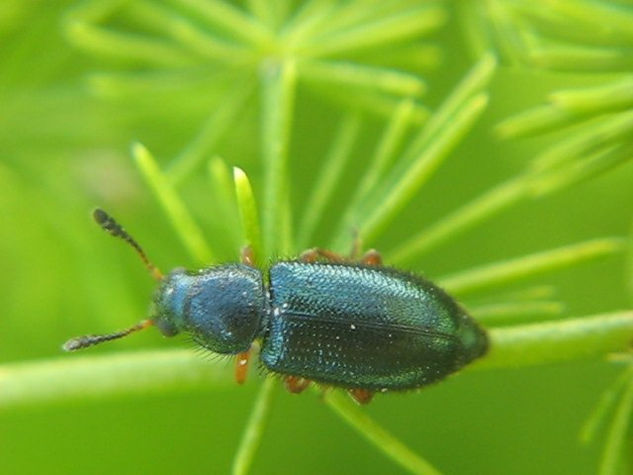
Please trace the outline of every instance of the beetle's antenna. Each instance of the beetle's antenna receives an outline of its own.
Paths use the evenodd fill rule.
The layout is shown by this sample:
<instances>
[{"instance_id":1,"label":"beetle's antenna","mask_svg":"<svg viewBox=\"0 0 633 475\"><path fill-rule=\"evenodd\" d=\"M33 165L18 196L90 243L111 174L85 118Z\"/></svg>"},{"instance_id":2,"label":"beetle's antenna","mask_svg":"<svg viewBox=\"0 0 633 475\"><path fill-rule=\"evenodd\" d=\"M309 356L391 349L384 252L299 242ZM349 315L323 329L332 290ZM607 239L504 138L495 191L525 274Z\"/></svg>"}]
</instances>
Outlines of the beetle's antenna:
<instances>
[{"instance_id":1,"label":"beetle's antenna","mask_svg":"<svg viewBox=\"0 0 633 475\"><path fill-rule=\"evenodd\" d=\"M154 324L153 320L148 319L140 322L135 325L124 330L108 334L96 335L87 335L73 338L64 343L62 347L64 351L74 351L85 348L105 342L125 337L134 332L142 330Z\"/></svg>"},{"instance_id":2,"label":"beetle's antenna","mask_svg":"<svg viewBox=\"0 0 633 475\"><path fill-rule=\"evenodd\" d=\"M103 210L98 208L93 211L93 217L95 221L100 227L113 236L121 238L137 251L153 278L159 281L162 280L163 276L162 272L150 261L141 247L125 230L117 221Z\"/></svg>"}]
</instances>

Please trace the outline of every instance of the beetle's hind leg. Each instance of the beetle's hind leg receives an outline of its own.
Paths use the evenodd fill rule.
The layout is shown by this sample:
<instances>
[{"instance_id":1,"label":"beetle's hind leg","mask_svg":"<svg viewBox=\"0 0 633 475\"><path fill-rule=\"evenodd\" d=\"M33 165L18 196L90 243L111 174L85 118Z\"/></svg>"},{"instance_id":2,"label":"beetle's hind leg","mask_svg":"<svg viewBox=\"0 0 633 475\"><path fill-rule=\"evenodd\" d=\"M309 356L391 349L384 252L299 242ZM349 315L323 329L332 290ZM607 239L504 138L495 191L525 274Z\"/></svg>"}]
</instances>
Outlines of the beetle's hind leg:
<instances>
[{"instance_id":1,"label":"beetle's hind leg","mask_svg":"<svg viewBox=\"0 0 633 475\"><path fill-rule=\"evenodd\" d=\"M289 392L297 394L303 391L310 385L311 381L302 377L297 376L287 375L284 379L284 383L286 388Z\"/></svg>"}]
</instances>

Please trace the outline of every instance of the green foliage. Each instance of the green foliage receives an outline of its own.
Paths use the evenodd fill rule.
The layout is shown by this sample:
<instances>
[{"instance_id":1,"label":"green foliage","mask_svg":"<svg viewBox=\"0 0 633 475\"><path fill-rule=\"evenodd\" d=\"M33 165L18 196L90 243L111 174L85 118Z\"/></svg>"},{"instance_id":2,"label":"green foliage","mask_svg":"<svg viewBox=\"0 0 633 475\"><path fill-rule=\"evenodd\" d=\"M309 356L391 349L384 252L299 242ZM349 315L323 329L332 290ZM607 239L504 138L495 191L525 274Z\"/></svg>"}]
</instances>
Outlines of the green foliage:
<instances>
[{"instance_id":1,"label":"green foliage","mask_svg":"<svg viewBox=\"0 0 633 475\"><path fill-rule=\"evenodd\" d=\"M48 471L83 472L99 458L99 471L184 473L385 472L398 468L415 473L532 473L546 465L557 473L625 473L630 446L633 377L629 355L633 332L633 312L627 310L625 257L633 200L632 88L633 12L625 3L590 1L417 1L249 0L239 4L216 0L90 0L78 4L6 1L0 9L0 91L4 113L0 119L0 214L5 218L0 237L5 272L0 278L4 308L0 400L7 453L0 464L5 473ZM383 249L387 263L424 272L456 296L490 329L491 354L446 383L404 396L377 396L372 406L360 408L338 390L296 398L277 390L278 380L251 372L246 388L233 385L230 365L158 340L152 332L81 355L59 355L59 343L75 334L127 326L145 314L151 285L128 250L104 241L88 220L88 211L96 204L112 211L164 269L235 260L242 245L249 244L263 269L280 256L294 256L308 246L326 246L346 253L357 233L364 246ZM347 435L335 416L356 430L360 438ZM35 445L41 452L42 466L30 456ZM583 420L590 413L581 435L583 447L575 441ZM606 426L603 448L594 442ZM107 443L108 458L98 452Z\"/></svg>"}]
</instances>

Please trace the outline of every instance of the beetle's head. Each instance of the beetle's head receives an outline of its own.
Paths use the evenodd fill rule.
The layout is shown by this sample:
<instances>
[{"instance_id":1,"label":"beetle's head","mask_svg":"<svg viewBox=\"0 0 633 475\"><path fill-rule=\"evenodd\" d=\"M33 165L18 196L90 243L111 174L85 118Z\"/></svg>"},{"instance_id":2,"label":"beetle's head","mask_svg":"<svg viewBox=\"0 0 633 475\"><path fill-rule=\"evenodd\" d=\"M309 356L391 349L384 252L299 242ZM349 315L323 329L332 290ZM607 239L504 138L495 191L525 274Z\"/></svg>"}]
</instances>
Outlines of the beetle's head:
<instances>
[{"instance_id":1,"label":"beetle's head","mask_svg":"<svg viewBox=\"0 0 633 475\"><path fill-rule=\"evenodd\" d=\"M164 276L148 258L140 246L114 219L101 209L96 209L92 215L100 227L110 234L121 239L134 248L153 277L160 283L155 293L150 317L122 331L104 334L80 336L67 341L62 347L67 351L73 351L124 337L155 324L165 336L172 336L184 331L190 333L195 341L204 347L219 353L239 353L247 350L258 334L262 320L268 311L267 299L260 271L245 265L235 264L213 267L197 272L188 272L182 269L177 269Z\"/></svg>"},{"instance_id":2,"label":"beetle's head","mask_svg":"<svg viewBox=\"0 0 633 475\"><path fill-rule=\"evenodd\" d=\"M188 332L198 344L214 352L233 354L246 351L256 337L267 308L261 273L256 269L240 264L230 264L205 269L197 272L189 272L182 269L177 269L168 274L162 281L154 296L153 322L165 336L171 336L181 332Z\"/></svg>"}]
</instances>

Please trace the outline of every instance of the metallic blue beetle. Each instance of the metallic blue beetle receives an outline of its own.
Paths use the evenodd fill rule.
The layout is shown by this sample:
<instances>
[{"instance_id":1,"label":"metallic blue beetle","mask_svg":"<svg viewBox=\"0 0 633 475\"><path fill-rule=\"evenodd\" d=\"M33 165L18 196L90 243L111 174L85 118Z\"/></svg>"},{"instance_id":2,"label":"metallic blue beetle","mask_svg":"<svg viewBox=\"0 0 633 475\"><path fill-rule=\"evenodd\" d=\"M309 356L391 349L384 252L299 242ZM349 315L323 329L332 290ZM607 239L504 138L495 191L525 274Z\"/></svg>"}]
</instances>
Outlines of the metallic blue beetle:
<instances>
[{"instance_id":1,"label":"metallic blue beetle","mask_svg":"<svg viewBox=\"0 0 633 475\"><path fill-rule=\"evenodd\" d=\"M361 403L368 402L375 391L404 390L421 387L442 379L485 353L488 345L487 335L467 313L444 291L423 278L380 265L380 256L372 250L358 263L347 262L333 253L316 249L304 253L301 260L277 262L268 271L266 287L261 271L253 267L251 255L244 253L242 264L220 265L192 272L177 268L164 277L148 260L138 244L105 212L97 210L93 216L105 230L129 242L139 253L160 284L154 296L152 318L119 333L79 337L66 343L65 349L74 350L124 336L153 324L166 336L187 332L197 344L215 353L238 355L236 374L238 382L244 382L250 348L255 340L261 341L260 360L267 369L283 376L290 392L301 392L311 381L348 389L353 397Z\"/></svg>"}]
</instances>

